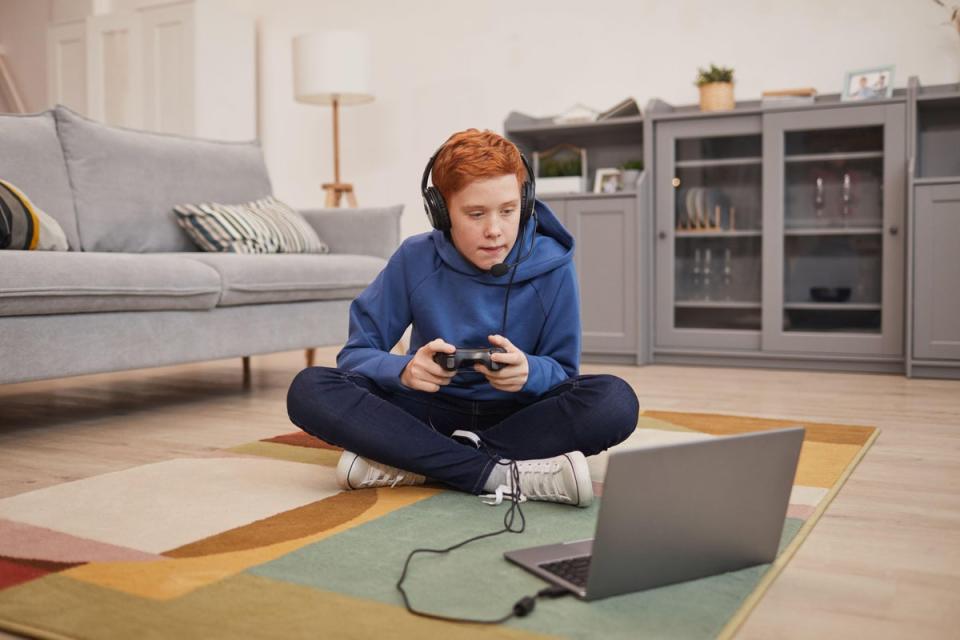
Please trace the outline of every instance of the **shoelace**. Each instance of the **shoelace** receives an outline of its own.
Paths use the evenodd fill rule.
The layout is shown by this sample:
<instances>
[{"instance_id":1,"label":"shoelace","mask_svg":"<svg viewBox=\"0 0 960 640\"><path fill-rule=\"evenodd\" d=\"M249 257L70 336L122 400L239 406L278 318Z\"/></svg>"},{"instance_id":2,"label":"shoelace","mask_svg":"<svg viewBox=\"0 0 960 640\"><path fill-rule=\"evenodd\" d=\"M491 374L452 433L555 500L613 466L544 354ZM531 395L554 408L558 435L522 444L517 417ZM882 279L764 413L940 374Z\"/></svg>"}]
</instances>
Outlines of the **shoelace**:
<instances>
[{"instance_id":1,"label":"shoelace","mask_svg":"<svg viewBox=\"0 0 960 640\"><path fill-rule=\"evenodd\" d=\"M559 479L562 464L555 458L536 461L529 461L525 463L529 468L521 472L521 477L527 480L527 494L532 498L569 499Z\"/></svg>"},{"instance_id":2,"label":"shoelace","mask_svg":"<svg viewBox=\"0 0 960 640\"><path fill-rule=\"evenodd\" d=\"M526 502L529 496L534 499L539 498L561 499L570 502L570 498L563 489L559 477L561 463L554 458L534 461L524 461L525 470L518 473L518 477L527 478L528 491L524 492L518 486L516 490L517 502ZM483 494L479 496L484 503L494 507L503 502L504 496L513 498L513 490L510 485L500 484L492 494Z\"/></svg>"},{"instance_id":3,"label":"shoelace","mask_svg":"<svg viewBox=\"0 0 960 640\"><path fill-rule=\"evenodd\" d=\"M389 481L392 475L393 479L389 486L393 488L402 483L407 479L407 484L418 481L419 476L411 473L409 479L407 473L402 470L368 461L370 467L364 479L360 483L360 487L363 488L375 483L385 480Z\"/></svg>"}]
</instances>

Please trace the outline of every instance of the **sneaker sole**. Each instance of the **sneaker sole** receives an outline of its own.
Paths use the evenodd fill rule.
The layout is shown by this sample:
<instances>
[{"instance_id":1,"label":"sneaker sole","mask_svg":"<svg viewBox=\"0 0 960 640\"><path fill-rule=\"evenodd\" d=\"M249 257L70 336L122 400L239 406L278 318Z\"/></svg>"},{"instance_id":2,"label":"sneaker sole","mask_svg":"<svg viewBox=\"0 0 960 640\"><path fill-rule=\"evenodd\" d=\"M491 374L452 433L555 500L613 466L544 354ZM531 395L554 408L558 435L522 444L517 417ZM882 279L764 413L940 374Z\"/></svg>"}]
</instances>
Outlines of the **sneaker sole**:
<instances>
[{"instance_id":1,"label":"sneaker sole","mask_svg":"<svg viewBox=\"0 0 960 640\"><path fill-rule=\"evenodd\" d=\"M592 482L588 465L585 457L581 452L579 455L563 454L570 462L573 469L576 482L577 496L577 502L573 505L582 508L588 507L592 503L594 496Z\"/></svg>"}]
</instances>

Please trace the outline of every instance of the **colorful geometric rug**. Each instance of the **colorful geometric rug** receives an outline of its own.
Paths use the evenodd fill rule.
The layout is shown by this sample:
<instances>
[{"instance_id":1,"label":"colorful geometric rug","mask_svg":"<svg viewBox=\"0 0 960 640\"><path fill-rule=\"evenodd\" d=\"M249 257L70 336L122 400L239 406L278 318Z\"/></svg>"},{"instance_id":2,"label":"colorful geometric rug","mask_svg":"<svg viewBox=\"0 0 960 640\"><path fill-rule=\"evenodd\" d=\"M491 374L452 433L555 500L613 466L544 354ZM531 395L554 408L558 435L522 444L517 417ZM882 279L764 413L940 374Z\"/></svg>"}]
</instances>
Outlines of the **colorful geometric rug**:
<instances>
[{"instance_id":1,"label":"colorful geometric rug","mask_svg":"<svg viewBox=\"0 0 960 640\"><path fill-rule=\"evenodd\" d=\"M333 475L340 451L297 432L198 457L154 463L0 499L0 629L35 637L95 639L149 637L257 638L478 637L634 638L638 637L725 638L732 635L786 564L875 439L877 428L804 422L806 434L778 557L773 564L589 603L570 598L539 601L533 614L498 627L452 624L419 618L407 613L394 586L408 551L419 546L441 547L502 526L503 509L484 506L475 497L431 486L339 492ZM526 503L527 531L521 535L506 534L477 542L446 556L415 559L406 587L414 606L443 614L470 617L500 617L519 597L543 588L541 581L503 560L503 550L592 536L599 500L586 510L545 503ZM645 411L634 435L619 447L644 446L792 426L798 422L720 415ZM594 480L602 480L606 455L590 459Z\"/></svg>"}]
</instances>

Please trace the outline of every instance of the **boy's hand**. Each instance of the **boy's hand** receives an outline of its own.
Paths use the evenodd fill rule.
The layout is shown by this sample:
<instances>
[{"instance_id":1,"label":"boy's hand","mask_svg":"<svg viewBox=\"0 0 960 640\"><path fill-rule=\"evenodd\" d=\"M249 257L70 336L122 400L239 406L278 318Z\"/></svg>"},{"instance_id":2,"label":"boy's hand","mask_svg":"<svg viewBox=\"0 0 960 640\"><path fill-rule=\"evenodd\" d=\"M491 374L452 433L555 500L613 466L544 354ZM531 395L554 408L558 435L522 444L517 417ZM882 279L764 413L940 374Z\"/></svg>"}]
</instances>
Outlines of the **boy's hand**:
<instances>
[{"instance_id":1,"label":"boy's hand","mask_svg":"<svg viewBox=\"0 0 960 640\"><path fill-rule=\"evenodd\" d=\"M529 367L526 354L513 345L507 338L499 335L492 335L487 337L492 345L505 349L507 353L495 353L490 356L492 360L503 365L499 371L492 371L480 363L474 365L474 369L484 375L493 388L503 391L512 392L520 391L527 380L529 372Z\"/></svg>"},{"instance_id":2,"label":"boy's hand","mask_svg":"<svg viewBox=\"0 0 960 640\"><path fill-rule=\"evenodd\" d=\"M447 385L457 372L453 371L447 371L432 359L436 352L447 353L454 353L457 348L438 338L421 347L407 364L400 376L400 380L403 385L412 389L429 392L437 392L442 385Z\"/></svg>"}]
</instances>

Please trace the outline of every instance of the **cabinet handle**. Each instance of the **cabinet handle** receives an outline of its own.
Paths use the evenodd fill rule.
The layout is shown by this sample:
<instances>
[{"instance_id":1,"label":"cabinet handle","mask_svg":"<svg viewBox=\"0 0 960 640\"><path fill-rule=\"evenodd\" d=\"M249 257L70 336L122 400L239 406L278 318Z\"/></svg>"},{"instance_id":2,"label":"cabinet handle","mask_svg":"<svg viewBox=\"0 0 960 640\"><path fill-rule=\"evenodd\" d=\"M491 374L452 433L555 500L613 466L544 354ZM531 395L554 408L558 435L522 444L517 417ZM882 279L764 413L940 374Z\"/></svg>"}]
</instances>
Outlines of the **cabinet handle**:
<instances>
[{"instance_id":1,"label":"cabinet handle","mask_svg":"<svg viewBox=\"0 0 960 640\"><path fill-rule=\"evenodd\" d=\"M667 238L667 234L665 231L661 231L658 233L658 237L662 240Z\"/></svg>"},{"instance_id":2,"label":"cabinet handle","mask_svg":"<svg viewBox=\"0 0 960 640\"><path fill-rule=\"evenodd\" d=\"M897 235L899 231L899 229L898 225L892 225L889 227L889 231L891 235Z\"/></svg>"}]
</instances>

